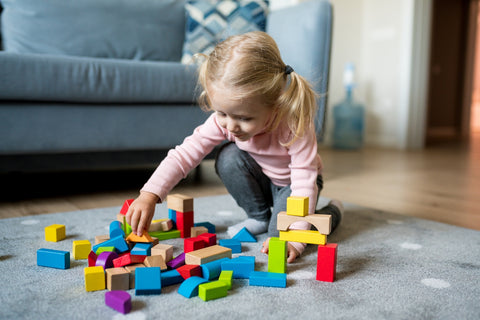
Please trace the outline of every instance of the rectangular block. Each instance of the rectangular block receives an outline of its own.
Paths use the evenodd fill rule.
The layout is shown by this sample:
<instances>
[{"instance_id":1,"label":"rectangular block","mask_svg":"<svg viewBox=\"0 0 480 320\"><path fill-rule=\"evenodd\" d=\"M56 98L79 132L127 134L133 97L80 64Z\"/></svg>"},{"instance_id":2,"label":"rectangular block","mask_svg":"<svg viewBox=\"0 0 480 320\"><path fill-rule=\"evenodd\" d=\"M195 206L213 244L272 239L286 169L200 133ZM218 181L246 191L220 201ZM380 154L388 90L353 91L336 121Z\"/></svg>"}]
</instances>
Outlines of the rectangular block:
<instances>
[{"instance_id":1,"label":"rectangular block","mask_svg":"<svg viewBox=\"0 0 480 320\"><path fill-rule=\"evenodd\" d=\"M217 243L217 241L216 234L214 234L207 232L208 233L203 233L197 236L200 238L204 240L206 244L206 247L216 245ZM202 228L204 228L203 226Z\"/></svg>"},{"instance_id":2,"label":"rectangular block","mask_svg":"<svg viewBox=\"0 0 480 320\"><path fill-rule=\"evenodd\" d=\"M284 273L260 272L262 271L254 271L250 273L249 280L249 285L254 286L278 287L285 288L287 284L287 275Z\"/></svg>"},{"instance_id":3,"label":"rectangular block","mask_svg":"<svg viewBox=\"0 0 480 320\"><path fill-rule=\"evenodd\" d=\"M331 215L315 214L311 214L304 217L301 217L289 215L285 212L280 212L277 216L277 229L279 230L286 231L292 223L299 221L305 221L311 224L321 233L326 235L330 234L331 230Z\"/></svg>"},{"instance_id":4,"label":"rectangular block","mask_svg":"<svg viewBox=\"0 0 480 320\"><path fill-rule=\"evenodd\" d=\"M161 281L161 272L160 268L156 267L146 267L142 268L135 268L135 295L141 295L160 294L162 286Z\"/></svg>"},{"instance_id":5,"label":"rectangular block","mask_svg":"<svg viewBox=\"0 0 480 320\"><path fill-rule=\"evenodd\" d=\"M181 237L181 233L180 230L172 230L168 231L157 231L148 233L151 235L151 236L156 238L161 241L170 239L179 238Z\"/></svg>"},{"instance_id":6,"label":"rectangular block","mask_svg":"<svg viewBox=\"0 0 480 320\"><path fill-rule=\"evenodd\" d=\"M66 230L65 225L56 224L52 224L52 225L45 227L45 240L51 242L57 242L62 240L65 239L66 235Z\"/></svg>"},{"instance_id":7,"label":"rectangular block","mask_svg":"<svg viewBox=\"0 0 480 320\"><path fill-rule=\"evenodd\" d=\"M148 232L161 231L168 231L172 229L173 223L170 219L165 218L163 219L152 220L151 224L149 228ZM169 226L170 224L170 228Z\"/></svg>"},{"instance_id":8,"label":"rectangular block","mask_svg":"<svg viewBox=\"0 0 480 320\"><path fill-rule=\"evenodd\" d=\"M271 237L269 241L268 262L268 272L281 273L286 273L286 269L287 265L286 261L287 259L287 245L286 241L280 239L275 237Z\"/></svg>"},{"instance_id":9,"label":"rectangular block","mask_svg":"<svg viewBox=\"0 0 480 320\"><path fill-rule=\"evenodd\" d=\"M224 247L218 245L214 245L209 247L187 253L185 256L185 263L190 264L201 265L206 263L224 258L231 258L232 254L232 249Z\"/></svg>"},{"instance_id":10,"label":"rectangular block","mask_svg":"<svg viewBox=\"0 0 480 320\"><path fill-rule=\"evenodd\" d=\"M48 249L42 248L37 250L37 265L40 266L53 268L60 269L70 269L70 253L67 251Z\"/></svg>"},{"instance_id":11,"label":"rectangular block","mask_svg":"<svg viewBox=\"0 0 480 320\"><path fill-rule=\"evenodd\" d=\"M208 229L208 233L215 234L216 232L216 226L209 222L198 222L193 225L196 227L202 226L207 228Z\"/></svg>"},{"instance_id":12,"label":"rectangular block","mask_svg":"<svg viewBox=\"0 0 480 320\"><path fill-rule=\"evenodd\" d=\"M125 240L122 236L118 236L118 237L113 238L96 245L92 248L92 251L96 252L99 247L106 247L111 246L115 247L116 250L121 253L129 250L129 248Z\"/></svg>"},{"instance_id":13,"label":"rectangular block","mask_svg":"<svg viewBox=\"0 0 480 320\"><path fill-rule=\"evenodd\" d=\"M138 268L142 268L146 266L142 264L135 264L133 265L125 266L125 270L129 272L129 283L130 289L134 289L135 287L135 270Z\"/></svg>"},{"instance_id":14,"label":"rectangular block","mask_svg":"<svg viewBox=\"0 0 480 320\"><path fill-rule=\"evenodd\" d=\"M173 247L172 245L162 244L158 244L151 248L151 255L153 256L158 255L162 256L165 262L169 262L173 257Z\"/></svg>"},{"instance_id":15,"label":"rectangular block","mask_svg":"<svg viewBox=\"0 0 480 320\"><path fill-rule=\"evenodd\" d=\"M204 248L205 248L206 244L204 240L202 238L196 237L194 238L188 238L184 239L184 252L186 253Z\"/></svg>"},{"instance_id":16,"label":"rectangular block","mask_svg":"<svg viewBox=\"0 0 480 320\"><path fill-rule=\"evenodd\" d=\"M109 291L116 290L122 290L126 291L129 290L130 273L122 267L118 268L110 268L105 270L106 280L106 286Z\"/></svg>"},{"instance_id":17,"label":"rectangular block","mask_svg":"<svg viewBox=\"0 0 480 320\"><path fill-rule=\"evenodd\" d=\"M126 314L130 312L132 307L131 302L131 297L129 293L124 291L109 291L111 292L106 292L105 297L105 304L110 307L119 312Z\"/></svg>"},{"instance_id":18,"label":"rectangular block","mask_svg":"<svg viewBox=\"0 0 480 320\"><path fill-rule=\"evenodd\" d=\"M133 255L137 255L150 256L151 254L151 249L152 245L149 243L136 243L130 253Z\"/></svg>"},{"instance_id":19,"label":"rectangular block","mask_svg":"<svg viewBox=\"0 0 480 320\"><path fill-rule=\"evenodd\" d=\"M74 240L72 244L72 251L74 259L79 260L87 259L89 254L91 251L91 244L89 240Z\"/></svg>"},{"instance_id":20,"label":"rectangular block","mask_svg":"<svg viewBox=\"0 0 480 320\"><path fill-rule=\"evenodd\" d=\"M184 265L175 270L177 270L183 278L183 279L187 279L193 276L202 277L202 270L200 266L198 265Z\"/></svg>"},{"instance_id":21,"label":"rectangular block","mask_svg":"<svg viewBox=\"0 0 480 320\"><path fill-rule=\"evenodd\" d=\"M211 261L201 265L203 278L207 279L208 280L213 280L219 277L221 273L222 262L228 261L231 259L226 257L218 260Z\"/></svg>"},{"instance_id":22,"label":"rectangular block","mask_svg":"<svg viewBox=\"0 0 480 320\"><path fill-rule=\"evenodd\" d=\"M183 238L189 238L190 236L191 229L194 225L194 215L193 211L183 212L177 211L177 229L180 230L180 237Z\"/></svg>"},{"instance_id":23,"label":"rectangular block","mask_svg":"<svg viewBox=\"0 0 480 320\"><path fill-rule=\"evenodd\" d=\"M146 256L147 255L133 255L130 253L126 253L113 260L113 264L115 268L123 267L128 265L141 263L145 260Z\"/></svg>"},{"instance_id":24,"label":"rectangular block","mask_svg":"<svg viewBox=\"0 0 480 320\"><path fill-rule=\"evenodd\" d=\"M330 282L334 282L336 274L337 254L337 244L332 243L325 245L318 245L317 267L316 280L321 281Z\"/></svg>"},{"instance_id":25,"label":"rectangular block","mask_svg":"<svg viewBox=\"0 0 480 320\"><path fill-rule=\"evenodd\" d=\"M199 285L198 290L198 294L201 299L205 301L213 300L219 298L226 297L228 292L228 288L227 284L223 281L212 281L214 282L203 283Z\"/></svg>"},{"instance_id":26,"label":"rectangular block","mask_svg":"<svg viewBox=\"0 0 480 320\"><path fill-rule=\"evenodd\" d=\"M162 272L161 275L162 286L166 287L167 286L174 285L180 283L181 283L185 280L184 279L177 270L169 270L171 271Z\"/></svg>"},{"instance_id":27,"label":"rectangular block","mask_svg":"<svg viewBox=\"0 0 480 320\"><path fill-rule=\"evenodd\" d=\"M88 267L84 268L84 274L85 288L87 292L94 291L103 290L106 288L105 277L105 273L103 267L99 266L94 266L96 267Z\"/></svg>"},{"instance_id":28,"label":"rectangular block","mask_svg":"<svg viewBox=\"0 0 480 320\"><path fill-rule=\"evenodd\" d=\"M193 207L193 198L186 195L178 194L167 195L167 203L168 209L171 209L176 211L185 212L189 212L194 210Z\"/></svg>"},{"instance_id":29,"label":"rectangular block","mask_svg":"<svg viewBox=\"0 0 480 320\"><path fill-rule=\"evenodd\" d=\"M181 253L176 257L168 262L167 261L167 266L173 269L176 269L185 264L185 253Z\"/></svg>"},{"instance_id":30,"label":"rectangular block","mask_svg":"<svg viewBox=\"0 0 480 320\"><path fill-rule=\"evenodd\" d=\"M222 271L227 270L233 270L233 279L248 279L251 272L253 272L255 268L255 256L239 256L239 257L226 261L222 262L221 269Z\"/></svg>"},{"instance_id":31,"label":"rectangular block","mask_svg":"<svg viewBox=\"0 0 480 320\"><path fill-rule=\"evenodd\" d=\"M218 280L226 282L229 290L232 288L232 282L233 274L233 270L225 270L221 271L221 272Z\"/></svg>"},{"instance_id":32,"label":"rectangular block","mask_svg":"<svg viewBox=\"0 0 480 320\"><path fill-rule=\"evenodd\" d=\"M159 267L162 271L167 270L167 266L162 256L160 255L156 255L152 256L147 256L143 262L146 267Z\"/></svg>"},{"instance_id":33,"label":"rectangular block","mask_svg":"<svg viewBox=\"0 0 480 320\"><path fill-rule=\"evenodd\" d=\"M201 234L208 233L208 229L205 227L195 227L195 226L191 228L191 237L196 237L200 235Z\"/></svg>"},{"instance_id":34,"label":"rectangular block","mask_svg":"<svg viewBox=\"0 0 480 320\"><path fill-rule=\"evenodd\" d=\"M242 251L242 247L241 242L235 239L222 239L220 240L219 241L219 245L225 247L229 248L232 250L232 254L239 253L243 252Z\"/></svg>"},{"instance_id":35,"label":"rectangular block","mask_svg":"<svg viewBox=\"0 0 480 320\"><path fill-rule=\"evenodd\" d=\"M290 215L299 216L303 217L307 215L308 215L309 205L309 197L304 197L292 196L287 198L287 214Z\"/></svg>"},{"instance_id":36,"label":"rectangular block","mask_svg":"<svg viewBox=\"0 0 480 320\"><path fill-rule=\"evenodd\" d=\"M287 231L279 231L279 239L287 241L299 242L311 244L318 244L316 245L322 244L322 245L326 244L327 239L326 235L322 234L317 231L309 230L291 230Z\"/></svg>"}]
</instances>

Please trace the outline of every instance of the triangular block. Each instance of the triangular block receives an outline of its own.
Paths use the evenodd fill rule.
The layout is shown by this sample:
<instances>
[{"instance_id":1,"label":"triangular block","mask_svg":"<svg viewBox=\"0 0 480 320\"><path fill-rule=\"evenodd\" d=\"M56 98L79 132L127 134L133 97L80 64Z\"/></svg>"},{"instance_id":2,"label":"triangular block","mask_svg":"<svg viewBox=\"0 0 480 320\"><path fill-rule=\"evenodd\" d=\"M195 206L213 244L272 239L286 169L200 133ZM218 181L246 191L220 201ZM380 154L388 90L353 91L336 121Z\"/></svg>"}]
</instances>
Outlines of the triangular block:
<instances>
[{"instance_id":1,"label":"triangular block","mask_svg":"<svg viewBox=\"0 0 480 320\"><path fill-rule=\"evenodd\" d=\"M135 233L130 233L128 237L127 236L126 241L135 242L146 243L150 243L154 241L152 237L147 233L145 232L141 237L134 234Z\"/></svg>"},{"instance_id":2,"label":"triangular block","mask_svg":"<svg viewBox=\"0 0 480 320\"><path fill-rule=\"evenodd\" d=\"M246 227L244 227L232 238L241 242L257 242L257 240L255 236L250 233Z\"/></svg>"}]
</instances>

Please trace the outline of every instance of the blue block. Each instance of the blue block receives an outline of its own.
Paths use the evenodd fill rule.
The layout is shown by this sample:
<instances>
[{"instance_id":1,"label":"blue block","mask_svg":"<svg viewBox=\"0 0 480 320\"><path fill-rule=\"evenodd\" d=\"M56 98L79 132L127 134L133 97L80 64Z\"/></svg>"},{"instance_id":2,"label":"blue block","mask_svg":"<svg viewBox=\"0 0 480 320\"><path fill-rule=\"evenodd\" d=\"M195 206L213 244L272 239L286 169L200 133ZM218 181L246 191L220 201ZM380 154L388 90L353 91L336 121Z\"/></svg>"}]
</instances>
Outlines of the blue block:
<instances>
[{"instance_id":1,"label":"blue block","mask_svg":"<svg viewBox=\"0 0 480 320\"><path fill-rule=\"evenodd\" d=\"M120 236L125 237L125 233L123 229L122 228L122 224L118 221L112 221L110 224L109 229L109 233L110 239L116 238L116 237Z\"/></svg>"},{"instance_id":2,"label":"blue block","mask_svg":"<svg viewBox=\"0 0 480 320\"><path fill-rule=\"evenodd\" d=\"M219 277L222 269L222 263L230 260L230 258L224 258L217 260L206 263L202 265L201 265L203 277L204 278L210 281L215 279Z\"/></svg>"},{"instance_id":3,"label":"blue block","mask_svg":"<svg viewBox=\"0 0 480 320\"><path fill-rule=\"evenodd\" d=\"M219 245L225 247L230 248L232 251L232 253L241 253L242 251L242 249L241 242L235 239L221 239L223 240L219 240Z\"/></svg>"},{"instance_id":4,"label":"blue block","mask_svg":"<svg viewBox=\"0 0 480 320\"><path fill-rule=\"evenodd\" d=\"M93 245L92 251L97 253L97 249L100 247L109 247L113 246L119 253L128 251L130 249L129 248L125 240L122 236L118 236L114 238L113 238L101 243L94 246Z\"/></svg>"},{"instance_id":5,"label":"blue block","mask_svg":"<svg viewBox=\"0 0 480 320\"><path fill-rule=\"evenodd\" d=\"M150 256L151 254L151 244L149 243L136 243L130 253L133 255L143 255Z\"/></svg>"},{"instance_id":6,"label":"blue block","mask_svg":"<svg viewBox=\"0 0 480 320\"><path fill-rule=\"evenodd\" d=\"M172 220L173 224L173 228L176 228L176 211L172 209L168 209L168 211L169 219Z\"/></svg>"},{"instance_id":7,"label":"blue block","mask_svg":"<svg viewBox=\"0 0 480 320\"><path fill-rule=\"evenodd\" d=\"M162 272L161 276L162 282L162 284L164 287L176 284L181 283L185 280L184 279L177 270L169 270L171 271Z\"/></svg>"},{"instance_id":8,"label":"blue block","mask_svg":"<svg viewBox=\"0 0 480 320\"><path fill-rule=\"evenodd\" d=\"M67 251L48 249L42 248L37 250L37 265L39 266L55 268L60 269L70 269L70 253Z\"/></svg>"},{"instance_id":9,"label":"blue block","mask_svg":"<svg viewBox=\"0 0 480 320\"><path fill-rule=\"evenodd\" d=\"M262 272L260 271L254 271L250 273L249 280L249 285L253 286L280 287L285 288L287 284L287 275L284 273Z\"/></svg>"},{"instance_id":10,"label":"blue block","mask_svg":"<svg viewBox=\"0 0 480 320\"><path fill-rule=\"evenodd\" d=\"M161 280L161 271L159 267L144 267L140 268L135 268L135 295L141 295L160 294L162 285Z\"/></svg>"},{"instance_id":11,"label":"blue block","mask_svg":"<svg viewBox=\"0 0 480 320\"><path fill-rule=\"evenodd\" d=\"M250 233L246 227L244 227L232 238L242 242L257 242L257 240L255 236Z\"/></svg>"},{"instance_id":12,"label":"blue block","mask_svg":"<svg viewBox=\"0 0 480 320\"><path fill-rule=\"evenodd\" d=\"M195 227L204 227L208 229L208 233L216 234L216 226L209 222L199 222L194 224Z\"/></svg>"},{"instance_id":13,"label":"blue block","mask_svg":"<svg viewBox=\"0 0 480 320\"><path fill-rule=\"evenodd\" d=\"M198 287L200 284L208 282L209 281L205 279L200 277L194 276L191 277L186 279L180 286L177 292L187 298L198 296Z\"/></svg>"},{"instance_id":14,"label":"blue block","mask_svg":"<svg viewBox=\"0 0 480 320\"><path fill-rule=\"evenodd\" d=\"M241 256L239 257L222 262L221 270L233 270L233 278L238 279L249 279L250 273L254 271L255 265L255 256Z\"/></svg>"}]
</instances>

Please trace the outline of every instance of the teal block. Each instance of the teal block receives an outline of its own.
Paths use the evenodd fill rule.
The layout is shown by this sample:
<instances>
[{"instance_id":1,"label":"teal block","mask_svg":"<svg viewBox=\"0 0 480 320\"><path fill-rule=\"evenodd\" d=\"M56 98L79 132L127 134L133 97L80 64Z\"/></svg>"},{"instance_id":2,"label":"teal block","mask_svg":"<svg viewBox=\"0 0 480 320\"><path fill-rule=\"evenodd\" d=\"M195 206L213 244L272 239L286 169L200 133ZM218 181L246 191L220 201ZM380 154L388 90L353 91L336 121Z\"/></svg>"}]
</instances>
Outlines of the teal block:
<instances>
[{"instance_id":1,"label":"teal block","mask_svg":"<svg viewBox=\"0 0 480 320\"><path fill-rule=\"evenodd\" d=\"M219 241L219 245L225 247L230 248L232 251L232 253L241 253L242 251L241 241L234 239L222 239L220 240Z\"/></svg>"},{"instance_id":2,"label":"teal block","mask_svg":"<svg viewBox=\"0 0 480 320\"><path fill-rule=\"evenodd\" d=\"M162 286L161 279L161 271L159 267L144 267L140 268L135 268L135 295L143 295L160 294Z\"/></svg>"},{"instance_id":3,"label":"teal block","mask_svg":"<svg viewBox=\"0 0 480 320\"><path fill-rule=\"evenodd\" d=\"M70 253L67 251L48 249L42 248L37 250L37 265L40 266L53 268L60 269L70 269Z\"/></svg>"},{"instance_id":4,"label":"teal block","mask_svg":"<svg viewBox=\"0 0 480 320\"><path fill-rule=\"evenodd\" d=\"M210 281L219 277L222 269L222 263L230 260L230 258L223 258L218 260L217 260L206 263L202 265L201 265L203 277L204 278Z\"/></svg>"},{"instance_id":5,"label":"teal block","mask_svg":"<svg viewBox=\"0 0 480 320\"><path fill-rule=\"evenodd\" d=\"M176 284L181 283L185 280L184 279L177 270L169 270L171 271L162 272L161 276L162 284L164 287Z\"/></svg>"},{"instance_id":6,"label":"teal block","mask_svg":"<svg viewBox=\"0 0 480 320\"><path fill-rule=\"evenodd\" d=\"M199 222L194 224L195 227L203 227L207 228L209 234L210 233L215 234L216 232L216 226L209 222Z\"/></svg>"},{"instance_id":7,"label":"teal block","mask_svg":"<svg viewBox=\"0 0 480 320\"><path fill-rule=\"evenodd\" d=\"M249 285L253 286L280 287L285 288L287 284L287 275L284 273L262 272L260 271L254 271L250 273L249 280Z\"/></svg>"},{"instance_id":8,"label":"teal block","mask_svg":"<svg viewBox=\"0 0 480 320\"><path fill-rule=\"evenodd\" d=\"M241 229L232 239L235 239L242 242L257 242L257 240L255 236L249 232L247 228L245 227Z\"/></svg>"},{"instance_id":9,"label":"teal block","mask_svg":"<svg viewBox=\"0 0 480 320\"><path fill-rule=\"evenodd\" d=\"M233 278L238 279L248 279L251 272L253 272L255 268L255 256L241 256L239 257L222 262L221 270L233 270Z\"/></svg>"},{"instance_id":10,"label":"teal block","mask_svg":"<svg viewBox=\"0 0 480 320\"><path fill-rule=\"evenodd\" d=\"M129 248L125 240L122 236L118 236L116 237L108 240L94 246L93 245L92 251L97 252L98 247L108 247L113 246L119 253L128 251L130 249Z\"/></svg>"},{"instance_id":11,"label":"teal block","mask_svg":"<svg viewBox=\"0 0 480 320\"><path fill-rule=\"evenodd\" d=\"M109 229L109 233L110 239L116 238L116 237L120 236L125 237L125 232L122 227L122 224L118 221L112 221L110 224Z\"/></svg>"},{"instance_id":12,"label":"teal block","mask_svg":"<svg viewBox=\"0 0 480 320\"><path fill-rule=\"evenodd\" d=\"M136 243L130 253L133 255L141 255L150 256L151 254L151 243Z\"/></svg>"},{"instance_id":13,"label":"teal block","mask_svg":"<svg viewBox=\"0 0 480 320\"><path fill-rule=\"evenodd\" d=\"M187 298L198 296L198 287L200 284L208 282L209 281L201 277L193 276L184 281L180 286L178 290L178 293Z\"/></svg>"}]
</instances>

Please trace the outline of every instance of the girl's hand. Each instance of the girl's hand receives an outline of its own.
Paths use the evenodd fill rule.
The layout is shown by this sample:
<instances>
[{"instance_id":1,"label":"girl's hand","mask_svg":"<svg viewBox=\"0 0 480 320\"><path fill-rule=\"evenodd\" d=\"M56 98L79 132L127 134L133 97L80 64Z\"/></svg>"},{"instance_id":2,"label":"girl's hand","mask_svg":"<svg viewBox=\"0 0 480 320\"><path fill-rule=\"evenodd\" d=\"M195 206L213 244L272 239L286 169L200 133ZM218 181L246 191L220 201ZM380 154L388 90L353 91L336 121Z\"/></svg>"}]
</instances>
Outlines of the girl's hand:
<instances>
[{"instance_id":1,"label":"girl's hand","mask_svg":"<svg viewBox=\"0 0 480 320\"><path fill-rule=\"evenodd\" d=\"M295 261L297 257L301 256L300 255L298 251L288 242L287 243L287 255L288 253L287 263L291 263ZM262 246L261 252L268 254L269 242L270 238L267 238L264 242Z\"/></svg>"},{"instance_id":2,"label":"girl's hand","mask_svg":"<svg viewBox=\"0 0 480 320\"><path fill-rule=\"evenodd\" d=\"M148 232L155 210L155 206L159 199L157 195L147 192L141 192L138 198L133 201L128 210L126 215L126 219L127 223L131 225L133 233L139 236L142 236L144 230Z\"/></svg>"}]
</instances>

